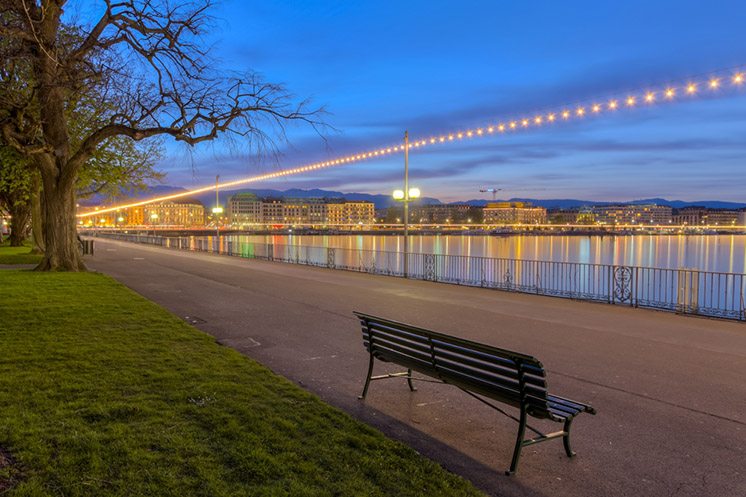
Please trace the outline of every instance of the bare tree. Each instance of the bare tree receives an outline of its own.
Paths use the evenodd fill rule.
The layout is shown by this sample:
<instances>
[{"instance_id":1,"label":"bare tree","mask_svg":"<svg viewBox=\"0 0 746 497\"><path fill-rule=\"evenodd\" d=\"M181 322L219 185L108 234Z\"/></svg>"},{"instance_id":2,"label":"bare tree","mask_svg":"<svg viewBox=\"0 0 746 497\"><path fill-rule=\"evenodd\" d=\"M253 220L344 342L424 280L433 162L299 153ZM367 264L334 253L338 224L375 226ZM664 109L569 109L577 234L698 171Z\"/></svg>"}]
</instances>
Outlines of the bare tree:
<instances>
[{"instance_id":1,"label":"bare tree","mask_svg":"<svg viewBox=\"0 0 746 497\"><path fill-rule=\"evenodd\" d=\"M26 156L41 173L43 188L45 255L38 270L84 270L75 242L75 184L82 167L106 141L116 137L125 137L137 141L162 134L193 146L228 133L258 146L272 142L272 137L283 137L286 123L297 119L316 126L315 112L307 109L306 102L296 103L282 86L266 83L255 74L227 77L215 74L211 58L201 38L209 24L212 1L172 2L168 0L106 0L95 2L100 11L92 25L63 23L64 0L0 0L0 127L4 141ZM80 140L71 140L71 114L77 111L92 116ZM90 106L101 98L111 104L102 112L90 112Z\"/></svg>"}]
</instances>

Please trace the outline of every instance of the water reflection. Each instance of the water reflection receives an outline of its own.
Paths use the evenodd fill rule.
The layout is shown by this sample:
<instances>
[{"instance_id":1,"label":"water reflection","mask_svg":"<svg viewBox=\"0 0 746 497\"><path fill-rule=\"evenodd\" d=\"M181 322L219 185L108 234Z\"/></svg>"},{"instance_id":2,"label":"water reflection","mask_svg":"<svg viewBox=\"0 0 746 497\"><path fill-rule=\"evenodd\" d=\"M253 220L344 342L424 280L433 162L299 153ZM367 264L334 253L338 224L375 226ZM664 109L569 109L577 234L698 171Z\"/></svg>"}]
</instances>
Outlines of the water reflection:
<instances>
[{"instance_id":1,"label":"water reflection","mask_svg":"<svg viewBox=\"0 0 746 497\"><path fill-rule=\"evenodd\" d=\"M596 236L426 236L412 235L409 245L412 252L532 260L627 265L666 268L679 268L683 267L708 271L743 273L746 267L746 235L712 235L694 236L688 235ZM341 248L357 250L401 251L403 247L403 237L362 235L232 235L227 238L235 242Z\"/></svg>"}]
</instances>

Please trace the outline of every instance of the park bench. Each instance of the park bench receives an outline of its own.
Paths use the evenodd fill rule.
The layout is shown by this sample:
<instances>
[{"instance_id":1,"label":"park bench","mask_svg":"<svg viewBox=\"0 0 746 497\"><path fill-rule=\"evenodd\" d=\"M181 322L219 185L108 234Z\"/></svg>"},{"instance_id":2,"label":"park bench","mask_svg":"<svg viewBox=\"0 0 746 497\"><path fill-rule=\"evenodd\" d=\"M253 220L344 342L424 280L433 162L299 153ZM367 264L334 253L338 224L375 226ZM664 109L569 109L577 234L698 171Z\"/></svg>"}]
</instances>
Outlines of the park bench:
<instances>
[{"instance_id":1,"label":"park bench","mask_svg":"<svg viewBox=\"0 0 746 497\"><path fill-rule=\"evenodd\" d=\"M353 312L361 321L364 345L370 356L369 367L361 399L365 399L371 381L389 378L406 378L410 389L415 392L413 380L451 384L503 414L518 422L519 428L510 468L505 474L510 475L516 473L522 447L562 437L568 458L575 455L570 446L570 430L573 418L583 412L596 413L593 407L584 403L549 394L547 390L546 373L540 361L531 356L494 347L359 312ZM564 423L562 431L545 434L527 424L527 416ZM372 376L374 363L376 359L408 368L406 372ZM486 398L518 408L520 412L519 419L484 398ZM413 371L437 379L430 380L412 377ZM526 428L536 433L536 437L523 439Z\"/></svg>"}]
</instances>

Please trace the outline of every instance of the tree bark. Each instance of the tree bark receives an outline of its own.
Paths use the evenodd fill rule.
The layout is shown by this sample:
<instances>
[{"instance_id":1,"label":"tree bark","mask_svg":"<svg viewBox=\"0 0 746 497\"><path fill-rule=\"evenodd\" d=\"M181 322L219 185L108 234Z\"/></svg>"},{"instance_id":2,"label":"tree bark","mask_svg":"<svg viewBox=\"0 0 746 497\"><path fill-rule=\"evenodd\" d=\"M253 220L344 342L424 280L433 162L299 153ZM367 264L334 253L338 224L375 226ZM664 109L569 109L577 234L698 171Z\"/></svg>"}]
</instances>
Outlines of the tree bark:
<instances>
[{"instance_id":1,"label":"tree bark","mask_svg":"<svg viewBox=\"0 0 746 497\"><path fill-rule=\"evenodd\" d=\"M30 205L23 203L15 203L9 207L11 217L11 221L10 225L11 229L10 240L10 246L15 247L21 247L27 236L27 232L30 213Z\"/></svg>"},{"instance_id":2,"label":"tree bark","mask_svg":"<svg viewBox=\"0 0 746 497\"><path fill-rule=\"evenodd\" d=\"M75 202L74 181L57 184L54 177L50 178L49 175L42 174L43 186L42 192L43 202L43 235L46 250L43 258L35 270L40 271L86 271L78 245L75 212Z\"/></svg>"},{"instance_id":3,"label":"tree bark","mask_svg":"<svg viewBox=\"0 0 746 497\"><path fill-rule=\"evenodd\" d=\"M42 217L41 196L41 180L38 172L34 171L32 179L31 194L31 222L32 240L33 244L31 253L45 253L45 246L42 225L43 221Z\"/></svg>"}]
</instances>

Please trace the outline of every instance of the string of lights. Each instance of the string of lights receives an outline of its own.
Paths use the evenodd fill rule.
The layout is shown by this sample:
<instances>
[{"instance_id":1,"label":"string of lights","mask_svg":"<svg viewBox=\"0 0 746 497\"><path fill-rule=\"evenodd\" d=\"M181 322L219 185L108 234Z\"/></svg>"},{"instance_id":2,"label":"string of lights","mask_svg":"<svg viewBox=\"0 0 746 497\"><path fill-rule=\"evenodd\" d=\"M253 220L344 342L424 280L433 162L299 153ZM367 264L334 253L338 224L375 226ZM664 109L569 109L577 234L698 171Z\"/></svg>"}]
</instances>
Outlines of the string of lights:
<instances>
[{"instance_id":1,"label":"string of lights","mask_svg":"<svg viewBox=\"0 0 746 497\"><path fill-rule=\"evenodd\" d=\"M445 144L477 138L508 134L604 115L615 114L625 110L665 103L671 103L690 100L702 95L721 96L728 90L743 89L746 85L746 69L741 68L734 70L721 71L675 84L665 85L657 88L633 91L616 97L558 107L552 110L499 121L479 127L430 136L426 138L410 139L409 146L410 151L441 144ZM219 186L224 189L232 187L366 161L404 152L405 145L401 143L396 145L370 149L366 151L270 173L257 175L221 183ZM215 190L216 186L212 185L173 194L105 208L78 214L80 218L181 198Z\"/></svg>"}]
</instances>

